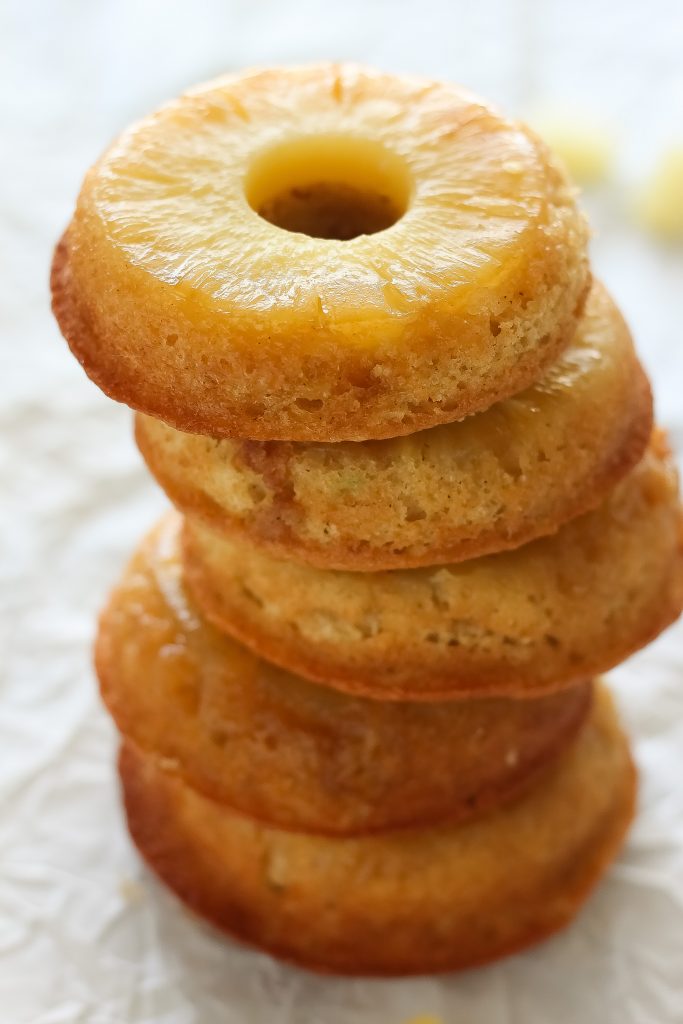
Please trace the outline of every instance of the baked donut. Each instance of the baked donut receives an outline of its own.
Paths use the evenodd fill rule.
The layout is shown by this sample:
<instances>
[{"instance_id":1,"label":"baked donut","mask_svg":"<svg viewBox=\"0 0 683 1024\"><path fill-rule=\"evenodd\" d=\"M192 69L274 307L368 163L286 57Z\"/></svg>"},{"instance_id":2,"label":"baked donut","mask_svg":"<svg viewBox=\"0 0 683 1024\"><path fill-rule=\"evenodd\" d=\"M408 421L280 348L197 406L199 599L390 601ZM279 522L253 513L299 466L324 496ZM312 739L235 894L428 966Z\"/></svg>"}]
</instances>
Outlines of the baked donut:
<instances>
[{"instance_id":1,"label":"baked donut","mask_svg":"<svg viewBox=\"0 0 683 1024\"><path fill-rule=\"evenodd\" d=\"M324 441L391 437L462 418L520 390L537 378L571 340L589 286L585 225L567 180L543 143L527 129L456 86L339 63L232 74L193 90L133 126L112 145L86 176L72 221L56 251L52 277L54 310L64 335L88 374L110 396L182 429L217 437Z\"/></svg>"},{"instance_id":2,"label":"baked donut","mask_svg":"<svg viewBox=\"0 0 683 1024\"><path fill-rule=\"evenodd\" d=\"M187 518L184 545L186 578L196 601L210 620L266 658L293 672L343 690L381 699L437 700L476 695L537 696L605 671L651 640L679 615L683 601L683 556L676 472L662 436L656 435L646 455L599 508L566 524L556 534L512 551L447 566L378 573L334 572L277 560L243 538L232 541Z\"/></svg>"},{"instance_id":3,"label":"baked donut","mask_svg":"<svg viewBox=\"0 0 683 1024\"><path fill-rule=\"evenodd\" d=\"M540 940L569 923L618 850L633 814L636 774L608 697L604 690L577 741L523 798L487 817L458 826L343 839L291 833L260 824L205 798L162 769L160 761L126 744L119 761L130 834L153 870L193 910L236 937L306 967L340 974L405 975L458 969L488 962Z\"/></svg>"},{"instance_id":4,"label":"baked donut","mask_svg":"<svg viewBox=\"0 0 683 1024\"><path fill-rule=\"evenodd\" d=\"M165 519L141 544L102 615L96 647L96 662L103 697L121 732L143 749L163 757L165 766L200 791L258 819L285 828L340 835L459 820L474 816L517 795L572 739L589 710L591 687L587 682L563 693L533 701L482 700L441 704L386 703L351 697L306 682L265 663L203 621L185 595L181 578L178 516Z\"/></svg>"},{"instance_id":5,"label":"baked donut","mask_svg":"<svg viewBox=\"0 0 683 1024\"><path fill-rule=\"evenodd\" d=\"M603 286L595 284L573 342L543 378L527 390L461 422L436 427L405 438L330 444L217 440L183 432L139 413L135 437L148 466L177 507L227 535L242 533L277 556L324 568L374 571L458 561L516 546L556 530L563 522L598 505L612 487L642 456L652 428L652 403L648 381L636 357L628 328Z\"/></svg>"}]
</instances>

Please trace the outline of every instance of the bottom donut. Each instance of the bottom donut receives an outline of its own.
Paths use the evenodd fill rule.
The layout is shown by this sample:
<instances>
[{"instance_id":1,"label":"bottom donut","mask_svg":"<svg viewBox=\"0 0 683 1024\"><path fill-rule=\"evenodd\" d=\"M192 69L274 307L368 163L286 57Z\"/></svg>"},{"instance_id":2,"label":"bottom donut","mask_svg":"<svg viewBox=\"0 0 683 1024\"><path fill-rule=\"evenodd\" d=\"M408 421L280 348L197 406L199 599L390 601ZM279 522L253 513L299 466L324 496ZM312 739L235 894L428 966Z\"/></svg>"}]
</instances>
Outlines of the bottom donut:
<instances>
[{"instance_id":1,"label":"bottom donut","mask_svg":"<svg viewBox=\"0 0 683 1024\"><path fill-rule=\"evenodd\" d=\"M156 874L193 910L233 936L301 966L332 973L367 975L404 975L446 971L480 965L535 943L568 923L617 852L633 814L637 778L607 690L599 688L591 715L574 744L523 798L487 817L464 825L354 838L333 838L288 832L258 823L204 797L162 769L164 764L127 743L121 749L120 768L126 812L132 838Z\"/></svg>"}]
</instances>

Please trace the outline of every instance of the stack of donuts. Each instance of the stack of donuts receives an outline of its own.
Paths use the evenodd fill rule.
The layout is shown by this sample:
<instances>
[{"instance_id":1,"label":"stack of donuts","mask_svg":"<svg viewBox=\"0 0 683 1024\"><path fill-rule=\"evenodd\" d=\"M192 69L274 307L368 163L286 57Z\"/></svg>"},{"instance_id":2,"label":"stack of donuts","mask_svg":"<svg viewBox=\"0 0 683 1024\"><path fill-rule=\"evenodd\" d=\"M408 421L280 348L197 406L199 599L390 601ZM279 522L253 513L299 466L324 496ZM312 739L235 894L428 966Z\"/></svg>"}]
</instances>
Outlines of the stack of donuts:
<instances>
[{"instance_id":1,"label":"stack of donuts","mask_svg":"<svg viewBox=\"0 0 683 1024\"><path fill-rule=\"evenodd\" d=\"M618 850L633 813L636 774L609 695L598 676L656 637L682 610L683 570L677 479L663 434L653 429L650 388L619 310L588 267L586 225L562 169L534 133L456 86L328 64L230 75L185 94L124 133L89 172L53 264L54 309L62 331L88 374L108 395L137 409L136 438L147 464L176 507L141 543L101 618L95 656L104 699L122 735L120 771L130 834L152 868L193 910L240 939L308 967L341 973L406 975L481 964L536 941L568 923Z\"/></svg>"}]
</instances>

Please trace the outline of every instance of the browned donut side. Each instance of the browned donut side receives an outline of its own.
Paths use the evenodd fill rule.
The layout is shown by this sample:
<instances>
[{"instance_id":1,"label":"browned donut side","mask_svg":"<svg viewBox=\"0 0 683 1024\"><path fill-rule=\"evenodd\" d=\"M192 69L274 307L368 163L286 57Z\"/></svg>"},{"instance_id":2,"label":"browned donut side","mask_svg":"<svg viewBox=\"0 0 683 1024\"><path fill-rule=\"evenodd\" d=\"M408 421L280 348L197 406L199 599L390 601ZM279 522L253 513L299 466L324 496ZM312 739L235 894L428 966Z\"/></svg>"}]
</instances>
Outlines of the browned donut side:
<instances>
[{"instance_id":1,"label":"browned donut side","mask_svg":"<svg viewBox=\"0 0 683 1024\"><path fill-rule=\"evenodd\" d=\"M199 796L127 744L123 749L120 766L128 823L135 843L154 871L191 909L231 935L283 958L318 971L362 975L406 975L455 970L486 963L540 941L571 921L619 849L634 811L635 774L625 741L602 702L570 753L522 800L477 822L440 830L341 840L283 832L257 824Z\"/></svg>"},{"instance_id":2,"label":"browned donut side","mask_svg":"<svg viewBox=\"0 0 683 1024\"><path fill-rule=\"evenodd\" d=\"M567 747L585 720L591 705L591 684L583 683L569 691L534 701L485 700L436 704L367 701L311 684L262 661L206 623L186 597L180 576L176 517L168 517L143 541L101 615L95 658L103 697L121 733L142 749L163 758L168 769L206 795L277 827L331 835L351 835L472 818L516 797Z\"/></svg>"}]
</instances>

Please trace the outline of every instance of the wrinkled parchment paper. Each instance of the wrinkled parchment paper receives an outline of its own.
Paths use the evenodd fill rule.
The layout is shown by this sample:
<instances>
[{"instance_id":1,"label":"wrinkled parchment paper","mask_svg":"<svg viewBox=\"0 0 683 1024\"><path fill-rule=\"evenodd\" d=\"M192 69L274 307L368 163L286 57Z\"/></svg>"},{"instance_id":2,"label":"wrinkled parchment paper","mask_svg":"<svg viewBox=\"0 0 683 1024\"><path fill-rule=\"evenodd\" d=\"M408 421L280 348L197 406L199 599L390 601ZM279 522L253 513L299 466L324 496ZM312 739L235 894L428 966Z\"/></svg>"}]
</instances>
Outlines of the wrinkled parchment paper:
<instances>
[{"instance_id":1,"label":"wrinkled parchment paper","mask_svg":"<svg viewBox=\"0 0 683 1024\"><path fill-rule=\"evenodd\" d=\"M459 79L512 109L523 110L539 92L598 106L622 134L621 169L612 187L586 198L597 232L594 263L625 309L655 383L660 417L683 452L683 255L647 240L628 222L629 184L670 139L674 110L682 121L681 8L672 2L620 3L618 19L589 2L374 3L240 2L121 0L18 3L0 5L0 147L0 425L0 641L0 1024L399 1024L413 1014L432 1012L451 1024L670 1024L683 1021L683 627L678 627L612 675L642 774L639 816L623 855L573 928L536 950L483 970L446 978L385 982L318 979L226 942L189 917L141 866L124 831L113 767L115 737L96 695L90 656L96 610L134 543L166 503L144 472L132 443L130 413L100 396L68 354L49 315L46 282L50 248L67 219L83 171L117 129L186 85L233 66L336 55Z\"/></svg>"}]
</instances>

